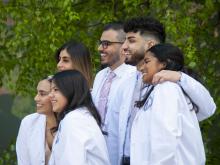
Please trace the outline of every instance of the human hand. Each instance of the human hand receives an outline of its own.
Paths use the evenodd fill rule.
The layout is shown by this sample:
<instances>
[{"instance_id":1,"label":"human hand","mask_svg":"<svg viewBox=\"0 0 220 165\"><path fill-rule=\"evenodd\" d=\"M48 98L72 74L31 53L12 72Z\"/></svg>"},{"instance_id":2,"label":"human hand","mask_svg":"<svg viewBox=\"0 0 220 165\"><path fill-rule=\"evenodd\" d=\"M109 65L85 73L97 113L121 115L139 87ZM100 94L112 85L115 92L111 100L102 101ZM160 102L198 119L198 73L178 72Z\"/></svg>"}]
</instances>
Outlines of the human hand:
<instances>
[{"instance_id":1,"label":"human hand","mask_svg":"<svg viewBox=\"0 0 220 165\"><path fill-rule=\"evenodd\" d=\"M156 73L153 77L152 83L155 84L161 83L165 81L168 81L175 82L175 83L180 80L181 76L181 72L168 70L161 70L160 72Z\"/></svg>"}]
</instances>

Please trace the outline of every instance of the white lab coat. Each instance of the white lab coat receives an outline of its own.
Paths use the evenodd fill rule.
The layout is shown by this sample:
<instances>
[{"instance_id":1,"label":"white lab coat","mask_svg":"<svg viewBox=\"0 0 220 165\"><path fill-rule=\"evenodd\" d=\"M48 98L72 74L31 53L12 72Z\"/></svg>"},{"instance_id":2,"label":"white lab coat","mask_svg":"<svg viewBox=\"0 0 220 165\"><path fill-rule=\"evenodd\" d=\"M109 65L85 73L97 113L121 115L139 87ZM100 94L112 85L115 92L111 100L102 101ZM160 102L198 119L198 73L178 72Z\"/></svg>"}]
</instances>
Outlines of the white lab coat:
<instances>
[{"instance_id":1,"label":"white lab coat","mask_svg":"<svg viewBox=\"0 0 220 165\"><path fill-rule=\"evenodd\" d=\"M214 114L216 107L212 97L210 95L207 89L201 84L197 81L186 74L182 73L181 79L178 83L187 93L194 102L198 105L199 111L196 115L199 121L206 119L212 115ZM122 88L128 88L124 90L130 91L130 94L126 93L127 97L127 101L122 104L122 105L119 112L120 112L119 123L119 132L120 130L119 137L119 158L120 158L127 152L126 149L130 149L125 147L125 153L123 153L123 147L125 143L125 136L126 132L129 133L126 129L128 118L130 115L130 111L132 111L130 103L131 104L133 104L135 100L136 102L138 99L133 100L133 93L137 91L137 95L141 96L140 92L141 90L140 88L136 89L135 84L142 80L141 76L139 76L139 71L137 71L133 78L128 78L128 80L126 80L124 84L128 83L131 85L126 85ZM142 91L142 95L146 91L147 87L146 89Z\"/></svg>"},{"instance_id":2,"label":"white lab coat","mask_svg":"<svg viewBox=\"0 0 220 165\"><path fill-rule=\"evenodd\" d=\"M46 120L46 116L41 114L35 113L27 116L22 120L17 138L16 143L16 149L18 165L45 165L45 134Z\"/></svg>"},{"instance_id":3,"label":"white lab coat","mask_svg":"<svg viewBox=\"0 0 220 165\"><path fill-rule=\"evenodd\" d=\"M201 84L197 81L191 77L184 73L183 72L181 78L180 82L178 82L184 90L198 107L199 108L199 112L196 114L199 121L200 121L204 120L213 115L216 109L216 106L213 99L210 94L208 90Z\"/></svg>"},{"instance_id":4,"label":"white lab coat","mask_svg":"<svg viewBox=\"0 0 220 165\"><path fill-rule=\"evenodd\" d=\"M131 165L205 165L205 154L200 130L198 120L196 116L195 111L191 111L192 106L189 101L184 95L182 91L178 85L174 83L170 82L165 82L157 85L153 91L143 107L138 111L135 118L133 122L131 133Z\"/></svg>"},{"instance_id":5,"label":"white lab coat","mask_svg":"<svg viewBox=\"0 0 220 165\"><path fill-rule=\"evenodd\" d=\"M119 158L118 165L120 165L122 156L123 156L125 147L125 141L126 133L130 130L127 130L128 124L128 120L130 116L131 110L131 104L133 101L133 94L136 89L135 89L137 81L137 76L136 71L135 73L130 75L123 83L124 84L129 83L129 86L125 86L122 88L120 88L119 93L121 93L123 94L122 98L124 99L122 100L127 100L121 103L121 106L119 112ZM124 92L120 92L120 90L126 91Z\"/></svg>"},{"instance_id":6,"label":"white lab coat","mask_svg":"<svg viewBox=\"0 0 220 165\"><path fill-rule=\"evenodd\" d=\"M107 111L105 119L105 127L108 133L108 136L105 136L106 141L108 149L111 165L117 165L120 161L120 154L123 143L121 142L124 136L129 112L129 108L126 108L127 105L130 105L131 98L134 86L135 80L136 67L134 67L130 65L123 64L114 70L114 72L116 75L112 82L108 98L107 109ZM98 103L101 89L110 70L110 68L106 68L98 72L98 73L95 78L93 87L92 92L93 100L96 106L98 106Z\"/></svg>"},{"instance_id":7,"label":"white lab coat","mask_svg":"<svg viewBox=\"0 0 220 165\"><path fill-rule=\"evenodd\" d=\"M52 152L49 163L49 165L109 165L108 153L105 141L100 129L97 124L94 118L86 108L79 108L68 113L61 122L53 143Z\"/></svg>"}]
</instances>

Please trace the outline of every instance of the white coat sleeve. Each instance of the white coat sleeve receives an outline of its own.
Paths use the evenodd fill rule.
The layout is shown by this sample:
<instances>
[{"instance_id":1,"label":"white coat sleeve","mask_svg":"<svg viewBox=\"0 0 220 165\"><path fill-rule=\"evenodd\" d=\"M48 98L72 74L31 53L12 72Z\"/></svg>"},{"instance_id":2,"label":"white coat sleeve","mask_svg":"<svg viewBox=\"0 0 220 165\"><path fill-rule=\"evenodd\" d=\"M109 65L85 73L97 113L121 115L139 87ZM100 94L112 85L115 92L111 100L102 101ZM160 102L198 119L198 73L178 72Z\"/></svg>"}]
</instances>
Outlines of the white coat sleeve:
<instances>
[{"instance_id":1,"label":"white coat sleeve","mask_svg":"<svg viewBox=\"0 0 220 165\"><path fill-rule=\"evenodd\" d=\"M206 119L212 115L213 115L216 109L216 106L213 99L210 94L208 90L200 83L186 74L182 73L180 82L179 83L184 90L192 100L198 107L199 108L199 112L197 113L197 117L199 121Z\"/></svg>"},{"instance_id":2,"label":"white coat sleeve","mask_svg":"<svg viewBox=\"0 0 220 165\"><path fill-rule=\"evenodd\" d=\"M16 141L16 149L17 159L18 165L29 165L30 162L28 152L28 147L27 142L29 130L29 123L27 122L27 118L24 118L21 123L18 134Z\"/></svg>"},{"instance_id":3,"label":"white coat sleeve","mask_svg":"<svg viewBox=\"0 0 220 165\"><path fill-rule=\"evenodd\" d=\"M154 88L155 91L153 99L152 108L151 118L150 125L150 163L148 164L155 165L177 165L178 163L176 154L177 142L177 137L181 135L182 131L181 126L181 119L178 115L178 109L181 103L177 88L180 88L171 83L166 85L160 84Z\"/></svg>"}]
</instances>

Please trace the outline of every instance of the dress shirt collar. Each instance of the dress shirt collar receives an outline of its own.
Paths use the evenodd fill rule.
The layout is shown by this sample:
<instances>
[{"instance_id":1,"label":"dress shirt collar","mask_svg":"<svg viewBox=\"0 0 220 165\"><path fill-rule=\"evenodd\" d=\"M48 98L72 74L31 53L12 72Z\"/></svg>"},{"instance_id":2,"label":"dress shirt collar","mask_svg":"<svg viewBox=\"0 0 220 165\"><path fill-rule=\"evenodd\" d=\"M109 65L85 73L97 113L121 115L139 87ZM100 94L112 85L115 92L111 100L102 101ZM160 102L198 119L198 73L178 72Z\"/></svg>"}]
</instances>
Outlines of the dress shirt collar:
<instances>
[{"instance_id":1,"label":"dress shirt collar","mask_svg":"<svg viewBox=\"0 0 220 165\"><path fill-rule=\"evenodd\" d=\"M124 63L122 64L115 69L113 71L115 73L117 77L120 77L118 78L122 77L123 73L124 75L124 68L126 68L127 64ZM108 75L110 71L111 73L112 70L110 69L112 68L108 67L107 70L106 74L107 73L106 75Z\"/></svg>"}]
</instances>

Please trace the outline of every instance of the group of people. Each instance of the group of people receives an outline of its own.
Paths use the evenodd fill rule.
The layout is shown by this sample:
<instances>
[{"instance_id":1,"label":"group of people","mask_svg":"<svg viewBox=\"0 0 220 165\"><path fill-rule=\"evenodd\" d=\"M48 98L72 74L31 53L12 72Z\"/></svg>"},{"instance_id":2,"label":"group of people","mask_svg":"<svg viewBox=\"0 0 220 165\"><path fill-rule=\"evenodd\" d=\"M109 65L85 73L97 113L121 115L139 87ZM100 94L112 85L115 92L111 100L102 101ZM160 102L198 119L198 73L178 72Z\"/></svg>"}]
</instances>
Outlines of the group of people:
<instances>
[{"instance_id":1,"label":"group of people","mask_svg":"<svg viewBox=\"0 0 220 165\"><path fill-rule=\"evenodd\" d=\"M16 143L18 165L95 165L186 165L205 165L204 147L199 126L199 122L209 117L215 112L216 106L208 91L203 85L190 75L184 64L184 56L179 48L169 43L165 43L166 35L164 26L156 19L149 17L136 17L128 20L124 23L116 22L105 25L102 32L98 49L101 56L101 64L106 67L97 73L93 82L91 58L89 52L84 44L73 41L69 41L59 48L55 54L58 72L39 81L35 98L37 112L26 116L22 121Z\"/></svg>"}]
</instances>

